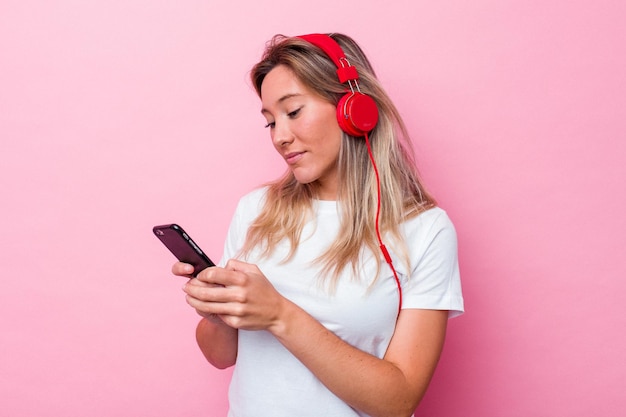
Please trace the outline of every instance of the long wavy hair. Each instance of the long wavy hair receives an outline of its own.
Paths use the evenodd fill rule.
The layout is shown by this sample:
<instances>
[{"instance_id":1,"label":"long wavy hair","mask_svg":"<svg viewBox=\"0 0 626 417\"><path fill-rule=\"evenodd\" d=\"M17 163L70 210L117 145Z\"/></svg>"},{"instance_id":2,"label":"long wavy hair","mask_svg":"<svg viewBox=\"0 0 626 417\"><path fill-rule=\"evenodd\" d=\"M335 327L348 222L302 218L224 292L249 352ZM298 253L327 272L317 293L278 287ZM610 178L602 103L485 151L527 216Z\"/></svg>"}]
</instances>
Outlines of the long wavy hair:
<instances>
[{"instance_id":1,"label":"long wavy hair","mask_svg":"<svg viewBox=\"0 0 626 417\"><path fill-rule=\"evenodd\" d=\"M412 145L405 126L396 108L380 84L368 59L354 40L344 34L329 34L342 48L348 60L358 70L360 90L374 99L379 109L379 121L369 135L372 153L379 171L381 192L380 230L383 240L390 238L391 247L401 253L406 264L410 268L406 247L398 227L402 222L436 205L435 201L421 183L416 167ZM321 264L321 278L334 289L341 272L349 265L355 273L364 249L373 252L380 268L380 251L376 233L377 183L365 140L348 135L344 131L338 161L338 200L341 218L339 231L333 244L315 261ZM298 183L291 171L287 170L283 176L269 184L264 207L249 229L242 252L246 256L253 248L262 247L262 256L269 256L280 241L287 238L291 244L286 263L295 253L304 225L311 217L313 201L316 197L316 182L305 184ZM261 87L265 77L271 70L280 65L289 68L301 82L325 100L335 105L346 92L346 85L339 82L335 65L321 49L299 38L276 35L268 43L262 58L251 70L251 79L257 94L261 97Z\"/></svg>"}]
</instances>

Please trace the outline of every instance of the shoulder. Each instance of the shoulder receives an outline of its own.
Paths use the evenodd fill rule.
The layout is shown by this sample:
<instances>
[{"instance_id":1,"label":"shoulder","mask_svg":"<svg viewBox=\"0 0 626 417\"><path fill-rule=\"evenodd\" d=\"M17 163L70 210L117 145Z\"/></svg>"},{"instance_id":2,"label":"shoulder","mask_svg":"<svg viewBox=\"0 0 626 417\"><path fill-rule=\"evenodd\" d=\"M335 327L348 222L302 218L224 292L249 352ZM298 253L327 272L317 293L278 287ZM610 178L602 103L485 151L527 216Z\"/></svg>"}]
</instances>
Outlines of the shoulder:
<instances>
[{"instance_id":1,"label":"shoulder","mask_svg":"<svg viewBox=\"0 0 626 417\"><path fill-rule=\"evenodd\" d=\"M451 266L457 262L457 249L458 245L456 231L452 222L446 212L437 206L407 220L400 225L401 234L405 243L409 262L408 269L404 269L406 265L398 264L399 270L408 275L412 275L416 269L437 265L450 264Z\"/></svg>"},{"instance_id":2,"label":"shoulder","mask_svg":"<svg viewBox=\"0 0 626 417\"><path fill-rule=\"evenodd\" d=\"M453 223L445 210L439 207L433 207L407 220L401 224L401 229L406 239L410 242L416 239L422 239L431 240L441 233L445 234L456 240L456 231Z\"/></svg>"},{"instance_id":3,"label":"shoulder","mask_svg":"<svg viewBox=\"0 0 626 417\"><path fill-rule=\"evenodd\" d=\"M224 255L219 265L224 265L227 260L235 256L241 249L244 245L248 229L254 220L261 211L265 200L266 188L261 187L253 190L242 196L239 200L230 224L224 250Z\"/></svg>"},{"instance_id":4,"label":"shoulder","mask_svg":"<svg viewBox=\"0 0 626 417\"><path fill-rule=\"evenodd\" d=\"M268 186L265 186L254 189L241 197L238 203L237 212L258 212L264 204L268 190Z\"/></svg>"},{"instance_id":5,"label":"shoulder","mask_svg":"<svg viewBox=\"0 0 626 417\"><path fill-rule=\"evenodd\" d=\"M241 196L237 204L233 217L231 225L237 230L245 230L258 215L262 211L267 190L267 187L259 187Z\"/></svg>"}]
</instances>

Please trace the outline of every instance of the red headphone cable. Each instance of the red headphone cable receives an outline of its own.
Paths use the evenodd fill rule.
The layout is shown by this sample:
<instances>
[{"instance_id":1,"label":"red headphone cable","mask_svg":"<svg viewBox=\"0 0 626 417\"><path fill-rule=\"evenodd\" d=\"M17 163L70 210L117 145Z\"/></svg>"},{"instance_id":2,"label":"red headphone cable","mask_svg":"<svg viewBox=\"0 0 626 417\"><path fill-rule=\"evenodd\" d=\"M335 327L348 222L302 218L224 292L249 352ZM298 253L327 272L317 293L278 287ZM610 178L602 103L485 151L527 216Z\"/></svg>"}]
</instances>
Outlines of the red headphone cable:
<instances>
[{"instance_id":1,"label":"red headphone cable","mask_svg":"<svg viewBox=\"0 0 626 417\"><path fill-rule=\"evenodd\" d=\"M375 228L380 249L386 261L391 268L397 285L399 298L398 316L400 314L402 303L402 287L397 273L393 265L391 257L386 247L382 241L379 228L379 220L381 205L381 190L379 172L373 156L368 133L365 133L365 139L369 156L373 166L376 178L377 188L377 204Z\"/></svg>"}]
</instances>

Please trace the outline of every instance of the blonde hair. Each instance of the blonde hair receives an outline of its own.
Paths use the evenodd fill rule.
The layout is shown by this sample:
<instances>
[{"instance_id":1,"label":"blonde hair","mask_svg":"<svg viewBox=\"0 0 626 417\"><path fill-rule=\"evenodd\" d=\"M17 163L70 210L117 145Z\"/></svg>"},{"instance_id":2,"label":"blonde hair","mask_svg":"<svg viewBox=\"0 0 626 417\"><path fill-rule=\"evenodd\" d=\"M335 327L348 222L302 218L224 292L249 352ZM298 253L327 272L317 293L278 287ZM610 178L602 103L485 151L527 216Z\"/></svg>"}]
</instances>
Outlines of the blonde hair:
<instances>
[{"instance_id":1,"label":"blonde hair","mask_svg":"<svg viewBox=\"0 0 626 417\"><path fill-rule=\"evenodd\" d=\"M348 60L358 70L360 90L374 99L379 109L379 121L369 135L372 153L380 174L381 200L380 229L382 236L389 235L400 245L394 248L401 251L409 269L406 245L401 236L399 226L402 222L436 205L435 201L426 191L419 178L413 156L413 149L404 124L397 110L377 79L374 71L363 51L350 37L340 34L330 34L341 46ZM330 288L335 288L339 275L348 264L355 272L363 249L367 248L375 254L380 252L376 233L377 187L374 169L369 157L365 139L343 134L338 163L339 186L337 198L341 208L340 230L334 242L317 260L322 266L322 280L330 276ZM242 252L247 255L255 247L262 247L262 256L269 256L281 240L288 239L292 248L285 261L289 260L295 252L304 226L312 212L312 203L316 196L316 183L302 184L297 182L292 172L288 170L282 177L269 184L264 207L249 229ZM299 38L277 35L267 44L263 59L252 68L251 79L259 97L264 78L275 67L281 65L290 69L303 84L327 101L336 105L345 93L346 86L338 81L335 65L323 51Z\"/></svg>"}]
</instances>

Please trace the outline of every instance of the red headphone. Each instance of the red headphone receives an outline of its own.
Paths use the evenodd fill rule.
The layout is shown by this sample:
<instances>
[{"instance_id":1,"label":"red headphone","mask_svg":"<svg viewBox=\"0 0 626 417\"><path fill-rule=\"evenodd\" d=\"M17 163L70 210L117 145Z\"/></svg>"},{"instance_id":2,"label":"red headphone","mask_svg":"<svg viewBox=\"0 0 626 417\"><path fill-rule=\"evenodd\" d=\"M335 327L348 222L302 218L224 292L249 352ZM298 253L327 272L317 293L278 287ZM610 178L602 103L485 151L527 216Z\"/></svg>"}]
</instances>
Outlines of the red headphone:
<instances>
[{"instance_id":1,"label":"red headphone","mask_svg":"<svg viewBox=\"0 0 626 417\"><path fill-rule=\"evenodd\" d=\"M339 80L342 84L348 83L350 91L341 98L337 106L337 118L339 125L343 131L352 136L359 137L363 137L373 129L377 123L378 119L378 110L375 101L369 96L361 92L357 81L359 77L356 68L350 64L339 44L329 36L325 34L309 34L298 37L322 49L335 64L337 67L337 73Z\"/></svg>"}]
</instances>

